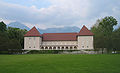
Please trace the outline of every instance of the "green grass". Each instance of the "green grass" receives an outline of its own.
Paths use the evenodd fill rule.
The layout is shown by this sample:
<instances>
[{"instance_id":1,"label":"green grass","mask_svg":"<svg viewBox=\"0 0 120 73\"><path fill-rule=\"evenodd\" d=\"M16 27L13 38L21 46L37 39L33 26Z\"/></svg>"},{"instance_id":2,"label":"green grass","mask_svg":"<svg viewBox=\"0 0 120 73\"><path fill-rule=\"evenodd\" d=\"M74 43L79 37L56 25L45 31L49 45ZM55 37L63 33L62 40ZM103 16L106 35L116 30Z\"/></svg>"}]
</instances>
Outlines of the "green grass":
<instances>
[{"instance_id":1,"label":"green grass","mask_svg":"<svg viewBox=\"0 0 120 73\"><path fill-rule=\"evenodd\" d=\"M50 54L32 54L30 55L0 55L0 73L120 73L120 56L119 54L109 55L64 55L58 54L60 55Z\"/></svg>"}]
</instances>

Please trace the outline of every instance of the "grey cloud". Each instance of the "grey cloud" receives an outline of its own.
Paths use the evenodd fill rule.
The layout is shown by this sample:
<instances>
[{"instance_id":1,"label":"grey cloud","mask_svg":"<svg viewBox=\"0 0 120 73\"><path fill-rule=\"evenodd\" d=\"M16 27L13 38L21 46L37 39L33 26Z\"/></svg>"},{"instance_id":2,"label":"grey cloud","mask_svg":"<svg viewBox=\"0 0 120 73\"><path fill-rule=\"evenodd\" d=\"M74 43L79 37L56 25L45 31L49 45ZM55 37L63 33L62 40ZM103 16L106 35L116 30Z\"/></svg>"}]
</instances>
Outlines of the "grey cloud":
<instances>
[{"instance_id":1,"label":"grey cloud","mask_svg":"<svg viewBox=\"0 0 120 73\"><path fill-rule=\"evenodd\" d=\"M118 0L90 0L86 0L84 1L86 2L80 5L79 5L81 1L79 0L77 0L75 3L73 0L69 0L69 1L70 3L62 3L67 1L68 1L68 0L64 1L65 0L56 0L55 4L53 1L53 5L52 5L47 8L42 8L38 9L34 6L30 7L27 7L15 4L11 4L0 1L0 18L2 18L8 20L13 20L22 22L26 23L43 25L43 24L47 26L48 25L58 25L56 26L62 25L67 26L71 25L78 26L80 27L81 25L79 24L87 24L88 27L91 27L94 22L95 24L96 19L107 15L112 15L118 19L119 20L120 20L119 11L120 11L119 4L120 6L120 1ZM56 5L58 4L56 2L60 3L58 2L61 1L61 4ZM87 3L86 3L87 1L89 2ZM81 7L82 6L84 7Z\"/></svg>"}]
</instances>

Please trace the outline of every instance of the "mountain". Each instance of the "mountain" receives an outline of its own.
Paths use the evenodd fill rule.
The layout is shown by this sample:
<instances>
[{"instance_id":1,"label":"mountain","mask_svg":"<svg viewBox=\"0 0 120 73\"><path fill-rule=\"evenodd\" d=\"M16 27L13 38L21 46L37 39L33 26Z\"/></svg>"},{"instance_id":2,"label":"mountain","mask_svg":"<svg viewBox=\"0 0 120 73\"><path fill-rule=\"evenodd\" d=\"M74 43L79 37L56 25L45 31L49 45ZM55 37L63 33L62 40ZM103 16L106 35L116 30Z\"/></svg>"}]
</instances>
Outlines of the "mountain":
<instances>
[{"instance_id":1,"label":"mountain","mask_svg":"<svg viewBox=\"0 0 120 73\"><path fill-rule=\"evenodd\" d=\"M61 33L74 32L79 32L80 30L80 28L75 26L71 27L65 27L57 28L53 28L41 29L37 28L38 30L41 34L44 33ZM9 27L15 27L16 28L25 29L29 31L31 29L25 25L21 23L16 21L17 22L12 22L6 26Z\"/></svg>"},{"instance_id":2,"label":"mountain","mask_svg":"<svg viewBox=\"0 0 120 73\"><path fill-rule=\"evenodd\" d=\"M46 30L40 29L38 27L38 31L42 34L43 33L61 33L74 32L79 32L80 30L80 28L75 26L71 27L67 27L57 28L50 28L44 29Z\"/></svg>"},{"instance_id":3,"label":"mountain","mask_svg":"<svg viewBox=\"0 0 120 73\"><path fill-rule=\"evenodd\" d=\"M11 27L23 29L30 30L30 28L23 24L19 22L11 22L11 23L7 25L7 27Z\"/></svg>"}]
</instances>

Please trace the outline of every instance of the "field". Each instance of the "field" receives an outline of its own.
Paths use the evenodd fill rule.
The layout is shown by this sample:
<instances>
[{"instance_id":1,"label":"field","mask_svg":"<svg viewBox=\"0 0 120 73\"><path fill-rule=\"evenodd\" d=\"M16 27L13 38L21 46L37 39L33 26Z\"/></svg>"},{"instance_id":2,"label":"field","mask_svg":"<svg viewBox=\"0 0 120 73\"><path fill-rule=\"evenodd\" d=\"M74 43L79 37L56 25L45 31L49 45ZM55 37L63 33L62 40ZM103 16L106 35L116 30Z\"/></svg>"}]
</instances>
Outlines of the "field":
<instances>
[{"instance_id":1,"label":"field","mask_svg":"<svg viewBox=\"0 0 120 73\"><path fill-rule=\"evenodd\" d=\"M79 54L80 55L75 54L77 55L69 55L61 54L63 55L59 54L60 55L54 54L33 54L29 55L0 55L0 73L120 73L120 56L119 54L109 55L81 55Z\"/></svg>"}]
</instances>

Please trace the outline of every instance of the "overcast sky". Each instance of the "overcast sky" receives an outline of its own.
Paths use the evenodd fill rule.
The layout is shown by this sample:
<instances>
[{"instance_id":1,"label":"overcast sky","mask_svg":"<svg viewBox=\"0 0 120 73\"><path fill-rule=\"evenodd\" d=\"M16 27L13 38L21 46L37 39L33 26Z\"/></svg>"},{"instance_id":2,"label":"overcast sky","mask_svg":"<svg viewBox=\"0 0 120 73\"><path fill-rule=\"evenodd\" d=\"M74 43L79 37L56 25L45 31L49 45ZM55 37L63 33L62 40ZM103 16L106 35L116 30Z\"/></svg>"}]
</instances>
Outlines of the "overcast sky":
<instances>
[{"instance_id":1,"label":"overcast sky","mask_svg":"<svg viewBox=\"0 0 120 73\"><path fill-rule=\"evenodd\" d=\"M7 24L14 21L18 21L25 24L26 25L31 28L31 27L35 25L36 26L39 28L43 29L47 28L56 27L73 26L82 27L82 25L86 25L89 28L95 23L98 18L102 18L106 16L112 16L116 18L119 22L117 23L120 24L120 0L0 0L0 20L4 20Z\"/></svg>"}]
</instances>

